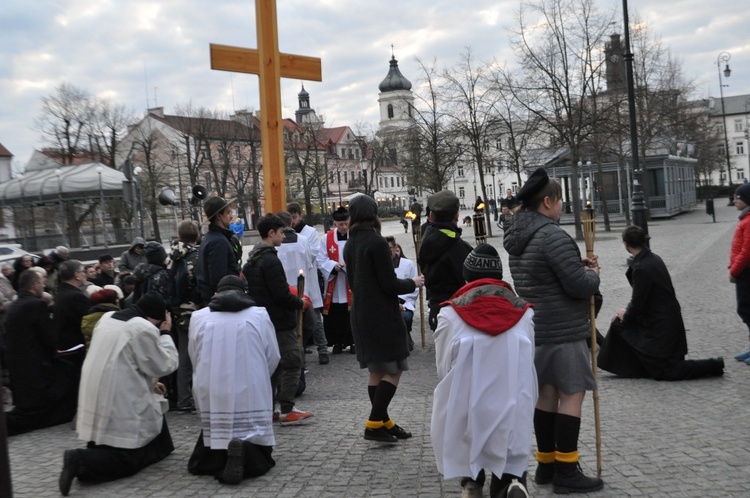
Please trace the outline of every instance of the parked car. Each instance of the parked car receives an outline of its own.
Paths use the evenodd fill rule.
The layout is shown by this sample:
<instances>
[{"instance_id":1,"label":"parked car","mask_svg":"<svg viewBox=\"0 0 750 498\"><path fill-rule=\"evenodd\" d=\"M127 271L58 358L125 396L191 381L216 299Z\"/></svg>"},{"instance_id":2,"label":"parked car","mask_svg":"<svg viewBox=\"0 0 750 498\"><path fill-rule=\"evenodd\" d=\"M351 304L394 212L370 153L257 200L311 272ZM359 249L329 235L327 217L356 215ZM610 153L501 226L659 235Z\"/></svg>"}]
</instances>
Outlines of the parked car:
<instances>
[{"instance_id":1,"label":"parked car","mask_svg":"<svg viewBox=\"0 0 750 498\"><path fill-rule=\"evenodd\" d=\"M7 263L13 263L18 258L25 255L30 255L32 258L35 265L40 258L38 255L32 254L22 248L21 244L0 244L0 264Z\"/></svg>"}]
</instances>

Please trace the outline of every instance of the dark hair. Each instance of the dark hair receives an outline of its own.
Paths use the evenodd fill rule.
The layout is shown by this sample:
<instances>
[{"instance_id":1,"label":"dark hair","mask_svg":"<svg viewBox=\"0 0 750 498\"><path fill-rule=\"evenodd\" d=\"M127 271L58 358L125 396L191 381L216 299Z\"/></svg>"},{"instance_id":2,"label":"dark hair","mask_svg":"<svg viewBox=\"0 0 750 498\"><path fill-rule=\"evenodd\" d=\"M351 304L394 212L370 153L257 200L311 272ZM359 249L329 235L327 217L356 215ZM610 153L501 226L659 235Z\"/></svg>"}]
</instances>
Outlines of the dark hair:
<instances>
[{"instance_id":1,"label":"dark hair","mask_svg":"<svg viewBox=\"0 0 750 498\"><path fill-rule=\"evenodd\" d=\"M302 214L302 210L300 204L296 202L292 202L287 204L287 211L291 214Z\"/></svg>"},{"instance_id":2,"label":"dark hair","mask_svg":"<svg viewBox=\"0 0 750 498\"><path fill-rule=\"evenodd\" d=\"M181 241L189 243L193 243L197 242L200 233L200 229L198 223L193 220L184 220L178 224L178 236Z\"/></svg>"},{"instance_id":3,"label":"dark hair","mask_svg":"<svg viewBox=\"0 0 750 498\"><path fill-rule=\"evenodd\" d=\"M396 245L395 237L393 236L386 236L385 239L389 244L393 244Z\"/></svg>"},{"instance_id":4,"label":"dark hair","mask_svg":"<svg viewBox=\"0 0 750 498\"><path fill-rule=\"evenodd\" d=\"M559 182L555 178L550 178L546 186L532 198L523 202L522 209L527 210L538 210L542 203L545 197L548 197L555 202L562 198L562 188Z\"/></svg>"},{"instance_id":5,"label":"dark hair","mask_svg":"<svg viewBox=\"0 0 750 498\"><path fill-rule=\"evenodd\" d=\"M630 225L623 230L622 235L622 240L629 246L633 248L641 248L645 247L646 243L647 235L645 231L641 228L635 225Z\"/></svg>"},{"instance_id":6,"label":"dark hair","mask_svg":"<svg viewBox=\"0 0 750 498\"><path fill-rule=\"evenodd\" d=\"M276 214L282 221L285 225L285 226L290 227L292 224L292 219L290 213L287 211L278 211Z\"/></svg>"},{"instance_id":7,"label":"dark hair","mask_svg":"<svg viewBox=\"0 0 750 498\"><path fill-rule=\"evenodd\" d=\"M78 260L74 260L70 259L61 263L59 269L60 281L66 281L75 278L75 274L82 268L82 263Z\"/></svg>"},{"instance_id":8,"label":"dark hair","mask_svg":"<svg viewBox=\"0 0 750 498\"><path fill-rule=\"evenodd\" d=\"M131 274L124 277L123 281L123 285L136 285L138 282L137 277L135 277L135 276Z\"/></svg>"},{"instance_id":9,"label":"dark hair","mask_svg":"<svg viewBox=\"0 0 750 498\"><path fill-rule=\"evenodd\" d=\"M24 290L30 290L33 285L37 282L43 282L44 280L42 274L36 271L23 271L20 275L19 279L18 284L19 289Z\"/></svg>"},{"instance_id":10,"label":"dark hair","mask_svg":"<svg viewBox=\"0 0 750 498\"><path fill-rule=\"evenodd\" d=\"M283 221L276 215L272 213L268 213L258 221L257 227L260 237L266 239L270 230L277 230L284 227Z\"/></svg>"}]
</instances>

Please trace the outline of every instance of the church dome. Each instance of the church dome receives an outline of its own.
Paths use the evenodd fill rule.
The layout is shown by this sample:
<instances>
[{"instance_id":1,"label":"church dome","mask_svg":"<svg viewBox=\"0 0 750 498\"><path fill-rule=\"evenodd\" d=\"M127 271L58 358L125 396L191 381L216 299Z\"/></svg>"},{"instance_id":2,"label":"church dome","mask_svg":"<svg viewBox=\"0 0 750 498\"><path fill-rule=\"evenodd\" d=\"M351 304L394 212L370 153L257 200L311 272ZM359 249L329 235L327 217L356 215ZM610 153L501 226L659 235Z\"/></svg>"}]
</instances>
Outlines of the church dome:
<instances>
[{"instance_id":1,"label":"church dome","mask_svg":"<svg viewBox=\"0 0 750 498\"><path fill-rule=\"evenodd\" d=\"M298 93L298 97L301 98L309 98L309 93L305 90L304 85L303 83L301 89L302 90Z\"/></svg>"},{"instance_id":2,"label":"church dome","mask_svg":"<svg viewBox=\"0 0 750 498\"><path fill-rule=\"evenodd\" d=\"M402 75L399 69L397 60L392 55L389 71L386 77L379 85L380 92L387 92L399 90L411 90L412 83Z\"/></svg>"}]
</instances>

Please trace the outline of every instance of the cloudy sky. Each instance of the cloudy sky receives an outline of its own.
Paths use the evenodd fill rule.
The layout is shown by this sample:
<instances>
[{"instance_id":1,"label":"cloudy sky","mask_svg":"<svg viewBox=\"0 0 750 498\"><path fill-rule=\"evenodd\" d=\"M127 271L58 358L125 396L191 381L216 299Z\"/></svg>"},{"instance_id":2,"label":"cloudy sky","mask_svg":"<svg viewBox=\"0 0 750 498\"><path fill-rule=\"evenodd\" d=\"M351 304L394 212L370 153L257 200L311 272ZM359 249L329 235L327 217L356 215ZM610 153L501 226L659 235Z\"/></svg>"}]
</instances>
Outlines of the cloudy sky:
<instances>
[{"instance_id":1,"label":"cloudy sky","mask_svg":"<svg viewBox=\"0 0 750 498\"><path fill-rule=\"evenodd\" d=\"M193 105L225 110L259 108L257 76L214 71L209 68L209 43L256 47L254 1L246 0L5 0L0 10L0 136L0 142L14 154L14 169L22 169L34 149L43 145L32 124L40 111L40 97L52 94L57 85L66 82L127 106L140 116L147 107L160 106L172 114L175 104L192 101ZM392 44L403 74L415 84L419 77L415 57L444 66L454 65L464 47L471 47L477 58L514 65L508 30L517 25L518 0L278 0L279 45L284 52L322 58L323 82L306 82L312 107L325 116L328 126L362 123L378 124L378 85L387 74ZM698 83L696 97L719 96L716 58L721 51L730 51L733 71L724 95L750 94L750 38L746 35L747 3L739 0L630 0L631 19L635 11L684 63L686 75ZM283 115L293 117L301 81L282 80ZM595 0L601 9L621 8L621 1ZM622 32L621 21L612 31Z\"/></svg>"}]
</instances>

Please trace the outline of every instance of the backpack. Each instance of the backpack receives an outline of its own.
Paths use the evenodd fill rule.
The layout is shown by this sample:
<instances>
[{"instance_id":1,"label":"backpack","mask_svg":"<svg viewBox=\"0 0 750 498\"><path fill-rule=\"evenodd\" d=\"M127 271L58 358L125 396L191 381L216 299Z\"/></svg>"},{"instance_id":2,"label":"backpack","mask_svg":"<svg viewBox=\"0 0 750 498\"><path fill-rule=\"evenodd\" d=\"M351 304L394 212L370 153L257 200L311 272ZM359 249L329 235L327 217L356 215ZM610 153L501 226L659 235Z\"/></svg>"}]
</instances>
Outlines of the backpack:
<instances>
[{"instance_id":1,"label":"backpack","mask_svg":"<svg viewBox=\"0 0 750 498\"><path fill-rule=\"evenodd\" d=\"M169 285L167 303L170 308L174 309L178 308L181 304L191 301L197 304L196 298L197 286L194 278L191 279L190 272L188 266L188 259L197 259L197 251L193 250L180 259L174 260L169 271L168 287Z\"/></svg>"}]
</instances>

